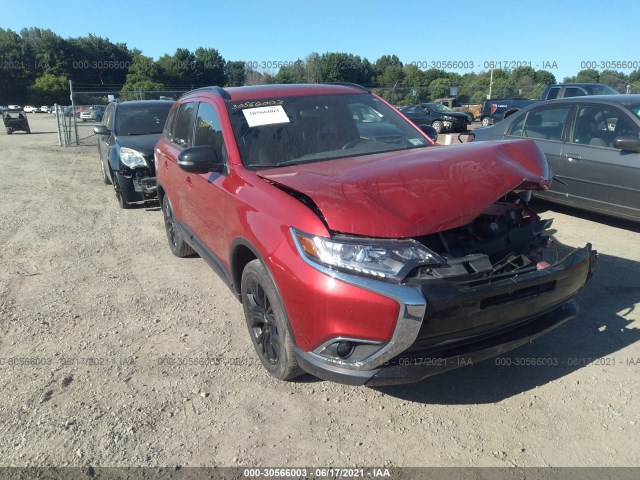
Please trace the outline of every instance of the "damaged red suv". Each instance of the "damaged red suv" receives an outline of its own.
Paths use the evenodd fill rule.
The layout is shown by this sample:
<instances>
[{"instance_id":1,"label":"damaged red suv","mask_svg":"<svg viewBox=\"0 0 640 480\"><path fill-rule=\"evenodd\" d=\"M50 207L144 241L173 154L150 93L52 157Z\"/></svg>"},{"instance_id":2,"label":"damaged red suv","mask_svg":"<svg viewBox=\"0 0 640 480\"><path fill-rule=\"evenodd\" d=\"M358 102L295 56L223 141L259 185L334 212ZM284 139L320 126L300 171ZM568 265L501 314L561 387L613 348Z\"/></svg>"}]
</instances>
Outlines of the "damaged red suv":
<instances>
[{"instance_id":1,"label":"damaged red suv","mask_svg":"<svg viewBox=\"0 0 640 480\"><path fill-rule=\"evenodd\" d=\"M393 107L361 86L349 84L275 85L232 88L209 87L189 92L174 104L155 152L158 192L171 251L179 257L197 253L217 271L242 303L249 333L263 366L278 379L290 379L306 371L323 379L352 384L382 385L418 381L429 376L502 353L530 340L577 316L576 294L590 277L595 256L589 244L559 257L549 227L552 221L540 219L527 205L532 190L548 188L552 176L543 154L532 141L521 140L440 148Z\"/></svg>"}]
</instances>

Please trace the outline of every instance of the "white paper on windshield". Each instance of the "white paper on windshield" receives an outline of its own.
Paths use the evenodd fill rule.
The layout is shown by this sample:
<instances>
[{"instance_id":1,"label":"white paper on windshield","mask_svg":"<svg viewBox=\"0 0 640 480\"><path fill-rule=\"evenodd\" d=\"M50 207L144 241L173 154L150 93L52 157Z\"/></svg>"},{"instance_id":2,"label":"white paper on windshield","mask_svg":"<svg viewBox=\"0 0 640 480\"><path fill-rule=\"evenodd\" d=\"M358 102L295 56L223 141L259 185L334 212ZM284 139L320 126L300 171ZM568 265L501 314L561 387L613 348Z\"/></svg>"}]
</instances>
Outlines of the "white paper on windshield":
<instances>
[{"instance_id":1,"label":"white paper on windshield","mask_svg":"<svg viewBox=\"0 0 640 480\"><path fill-rule=\"evenodd\" d=\"M275 106L260 107L245 109L243 109L243 113L248 123L249 127L286 123L290 123L290 121L282 106L280 104Z\"/></svg>"}]
</instances>

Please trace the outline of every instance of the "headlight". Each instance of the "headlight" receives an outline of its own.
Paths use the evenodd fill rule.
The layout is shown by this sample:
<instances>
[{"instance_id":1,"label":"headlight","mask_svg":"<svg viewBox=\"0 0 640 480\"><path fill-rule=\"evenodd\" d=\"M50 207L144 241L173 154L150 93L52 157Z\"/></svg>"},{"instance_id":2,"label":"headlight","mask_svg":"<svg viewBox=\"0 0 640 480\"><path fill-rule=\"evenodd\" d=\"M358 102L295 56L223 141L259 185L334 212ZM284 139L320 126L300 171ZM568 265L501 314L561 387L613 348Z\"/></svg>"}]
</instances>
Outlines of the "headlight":
<instances>
[{"instance_id":1,"label":"headlight","mask_svg":"<svg viewBox=\"0 0 640 480\"><path fill-rule=\"evenodd\" d=\"M124 147L120 149L120 161L125 165L131 168L148 166L142 154L135 150L128 148Z\"/></svg>"},{"instance_id":2,"label":"headlight","mask_svg":"<svg viewBox=\"0 0 640 480\"><path fill-rule=\"evenodd\" d=\"M419 266L430 266L435 267L445 265L445 260L416 241L411 239L399 240L387 239L353 238L341 236L325 237L314 236L292 229L292 235L299 249L308 259L335 269L391 281L401 281L410 271Z\"/></svg>"},{"instance_id":3,"label":"headlight","mask_svg":"<svg viewBox=\"0 0 640 480\"><path fill-rule=\"evenodd\" d=\"M445 116L444 114L443 119L447 121L451 121L455 120L455 117L450 116L446 115Z\"/></svg>"}]
</instances>

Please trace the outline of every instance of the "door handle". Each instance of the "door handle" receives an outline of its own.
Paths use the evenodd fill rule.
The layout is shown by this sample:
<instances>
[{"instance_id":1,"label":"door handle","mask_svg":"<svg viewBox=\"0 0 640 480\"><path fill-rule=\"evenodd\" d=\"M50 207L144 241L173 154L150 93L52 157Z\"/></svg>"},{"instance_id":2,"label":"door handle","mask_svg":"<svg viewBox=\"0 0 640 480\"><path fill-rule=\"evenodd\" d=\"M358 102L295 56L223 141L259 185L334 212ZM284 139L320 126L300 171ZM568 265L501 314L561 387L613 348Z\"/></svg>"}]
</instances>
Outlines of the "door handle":
<instances>
[{"instance_id":1,"label":"door handle","mask_svg":"<svg viewBox=\"0 0 640 480\"><path fill-rule=\"evenodd\" d=\"M581 155L569 153L568 152L565 156L569 162L575 162L582 159Z\"/></svg>"},{"instance_id":2,"label":"door handle","mask_svg":"<svg viewBox=\"0 0 640 480\"><path fill-rule=\"evenodd\" d=\"M192 186L192 181L190 176L187 176L186 181L186 185L188 190L191 190L193 185Z\"/></svg>"}]
</instances>

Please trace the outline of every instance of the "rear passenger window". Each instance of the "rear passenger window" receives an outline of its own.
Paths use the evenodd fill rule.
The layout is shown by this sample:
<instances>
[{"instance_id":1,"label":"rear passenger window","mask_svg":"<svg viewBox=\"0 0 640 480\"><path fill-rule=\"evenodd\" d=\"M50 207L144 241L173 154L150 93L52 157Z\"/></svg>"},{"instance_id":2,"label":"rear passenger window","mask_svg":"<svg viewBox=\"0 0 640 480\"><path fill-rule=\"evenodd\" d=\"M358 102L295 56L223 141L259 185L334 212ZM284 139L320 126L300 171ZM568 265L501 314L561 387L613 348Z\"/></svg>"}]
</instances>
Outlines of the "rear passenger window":
<instances>
[{"instance_id":1,"label":"rear passenger window","mask_svg":"<svg viewBox=\"0 0 640 480\"><path fill-rule=\"evenodd\" d=\"M523 115L513 123L510 130L509 129L508 135L515 136L523 136L523 130L525 122L526 116L527 115Z\"/></svg>"},{"instance_id":2,"label":"rear passenger window","mask_svg":"<svg viewBox=\"0 0 640 480\"><path fill-rule=\"evenodd\" d=\"M171 142L181 147L186 147L190 145L191 125L195 106L194 102L190 102L183 104L179 107L169 131L168 138Z\"/></svg>"},{"instance_id":3,"label":"rear passenger window","mask_svg":"<svg viewBox=\"0 0 640 480\"><path fill-rule=\"evenodd\" d=\"M214 107L207 103L201 102L198 107L198 111L195 124L194 139L194 146L207 145L214 147L217 153L219 158L223 159L223 151L224 143L221 126L218 115Z\"/></svg>"},{"instance_id":4,"label":"rear passenger window","mask_svg":"<svg viewBox=\"0 0 640 480\"><path fill-rule=\"evenodd\" d=\"M573 87L567 87L565 90L565 97L569 97L584 96L586 95L581 89Z\"/></svg>"},{"instance_id":5,"label":"rear passenger window","mask_svg":"<svg viewBox=\"0 0 640 480\"><path fill-rule=\"evenodd\" d=\"M570 109L570 105L564 105L558 107L539 109L529 112L522 130L522 136L529 138L561 141L562 137L562 132Z\"/></svg>"},{"instance_id":6,"label":"rear passenger window","mask_svg":"<svg viewBox=\"0 0 640 480\"><path fill-rule=\"evenodd\" d=\"M561 90L557 87L555 87L550 89L546 98L549 99L554 99L558 97L559 90Z\"/></svg>"}]
</instances>

